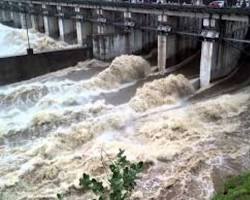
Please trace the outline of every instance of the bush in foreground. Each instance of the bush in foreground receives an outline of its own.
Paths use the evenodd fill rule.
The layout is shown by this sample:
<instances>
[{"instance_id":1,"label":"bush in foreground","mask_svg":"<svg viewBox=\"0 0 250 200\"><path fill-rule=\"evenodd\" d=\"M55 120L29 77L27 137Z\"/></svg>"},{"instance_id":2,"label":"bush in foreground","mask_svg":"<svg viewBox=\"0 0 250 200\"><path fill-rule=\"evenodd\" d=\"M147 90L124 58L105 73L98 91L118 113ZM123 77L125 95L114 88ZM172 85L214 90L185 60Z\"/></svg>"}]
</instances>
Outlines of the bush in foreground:
<instances>
[{"instance_id":1,"label":"bush in foreground","mask_svg":"<svg viewBox=\"0 0 250 200\"><path fill-rule=\"evenodd\" d=\"M142 172L144 164L143 162L133 163L127 160L126 156L124 154L124 150L120 150L115 159L109 167L112 176L108 179L109 187L104 187L103 182L99 181L94 178L91 178L89 174L84 173L82 177L79 181L79 185L85 190L90 190L96 195L98 200L124 200L128 199L136 185L136 179L138 179L138 174ZM63 194L58 194L57 196L59 200L63 199Z\"/></svg>"}]
</instances>

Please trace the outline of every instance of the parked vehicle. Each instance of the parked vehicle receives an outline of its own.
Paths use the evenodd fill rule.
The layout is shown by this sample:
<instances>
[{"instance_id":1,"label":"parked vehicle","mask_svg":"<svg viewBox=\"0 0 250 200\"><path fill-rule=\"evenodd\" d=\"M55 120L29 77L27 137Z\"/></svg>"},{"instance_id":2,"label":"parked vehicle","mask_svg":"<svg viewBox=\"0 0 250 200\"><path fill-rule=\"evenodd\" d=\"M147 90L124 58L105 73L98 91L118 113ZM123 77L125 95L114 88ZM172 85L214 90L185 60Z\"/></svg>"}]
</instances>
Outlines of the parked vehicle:
<instances>
[{"instance_id":1,"label":"parked vehicle","mask_svg":"<svg viewBox=\"0 0 250 200\"><path fill-rule=\"evenodd\" d=\"M166 0L122 0L122 2L137 3L148 3L157 4L161 4L166 3Z\"/></svg>"},{"instance_id":2,"label":"parked vehicle","mask_svg":"<svg viewBox=\"0 0 250 200\"><path fill-rule=\"evenodd\" d=\"M250 7L250 1L248 0L237 0L237 2L235 6L235 7L239 8L243 8Z\"/></svg>"},{"instance_id":3,"label":"parked vehicle","mask_svg":"<svg viewBox=\"0 0 250 200\"><path fill-rule=\"evenodd\" d=\"M209 3L208 7L211 8L221 8L225 7L225 1L217 0L219 1L213 1L210 3Z\"/></svg>"}]
</instances>

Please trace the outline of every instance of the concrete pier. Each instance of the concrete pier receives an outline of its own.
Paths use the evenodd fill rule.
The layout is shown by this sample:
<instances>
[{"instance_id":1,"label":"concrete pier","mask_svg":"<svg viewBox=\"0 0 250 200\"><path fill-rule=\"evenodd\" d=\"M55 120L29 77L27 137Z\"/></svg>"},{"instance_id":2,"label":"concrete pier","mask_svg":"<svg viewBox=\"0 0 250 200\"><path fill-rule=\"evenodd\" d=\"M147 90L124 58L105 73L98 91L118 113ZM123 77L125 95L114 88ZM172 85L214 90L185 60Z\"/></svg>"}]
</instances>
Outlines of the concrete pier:
<instances>
[{"instance_id":1,"label":"concrete pier","mask_svg":"<svg viewBox=\"0 0 250 200\"><path fill-rule=\"evenodd\" d=\"M82 45L86 43L88 38L92 35L92 25L88 22L84 22L80 19L79 18L76 22L76 26L77 38L77 43L80 45Z\"/></svg>"},{"instance_id":2,"label":"concrete pier","mask_svg":"<svg viewBox=\"0 0 250 200\"><path fill-rule=\"evenodd\" d=\"M125 36L124 34L125 40L125 53L127 54L131 54L133 49L133 44L131 44L133 28L134 28L135 24L132 20L132 13L127 11L124 12L124 16L125 32Z\"/></svg>"},{"instance_id":3,"label":"concrete pier","mask_svg":"<svg viewBox=\"0 0 250 200\"><path fill-rule=\"evenodd\" d=\"M44 22L42 13L38 14L36 12L37 6L32 4L28 5L30 6L30 15L31 25L32 29L36 30L40 32L44 33Z\"/></svg>"},{"instance_id":4,"label":"concrete pier","mask_svg":"<svg viewBox=\"0 0 250 200\"><path fill-rule=\"evenodd\" d=\"M92 24L84 19L86 18L91 14L90 12L86 10L82 10L79 8L75 8L76 18L76 27L77 43L81 46L85 44L87 44L91 43L90 39L93 33L93 29Z\"/></svg>"},{"instance_id":5,"label":"concrete pier","mask_svg":"<svg viewBox=\"0 0 250 200\"><path fill-rule=\"evenodd\" d=\"M164 73L166 65L167 48L167 34L165 33L161 33L159 34L158 35L158 60L157 58L158 68L159 72Z\"/></svg>"},{"instance_id":6,"label":"concrete pier","mask_svg":"<svg viewBox=\"0 0 250 200\"><path fill-rule=\"evenodd\" d=\"M106 24L106 20L105 16L109 16L109 20L114 21L116 20L116 16L108 13L103 13L101 10L97 11L98 17L98 23L94 30L96 34L93 39L93 52L94 56L100 59L109 60L117 56L124 54L130 54L134 52L137 52L143 49L143 47L147 45L147 41L146 41L142 31L140 30L134 30L134 23L131 18L132 16L130 12L124 12L123 15L118 16L117 18L123 18L124 28L116 28Z\"/></svg>"},{"instance_id":7,"label":"concrete pier","mask_svg":"<svg viewBox=\"0 0 250 200\"><path fill-rule=\"evenodd\" d=\"M59 34L58 26L58 22L56 18L54 17L46 16L42 17L44 18L44 24L45 34L52 37L57 38L58 38L58 32Z\"/></svg>"},{"instance_id":8,"label":"concrete pier","mask_svg":"<svg viewBox=\"0 0 250 200\"><path fill-rule=\"evenodd\" d=\"M59 36L59 30L57 17L49 15L47 5L43 4L42 7L44 11L43 14L44 26L45 34L54 38L58 38Z\"/></svg>"},{"instance_id":9,"label":"concrete pier","mask_svg":"<svg viewBox=\"0 0 250 200\"><path fill-rule=\"evenodd\" d=\"M63 11L64 11L62 7L61 6L57 6L57 10L59 14L58 20L59 34L60 40L70 43L73 43L75 30L75 24L72 19L68 18L66 18Z\"/></svg>"},{"instance_id":10,"label":"concrete pier","mask_svg":"<svg viewBox=\"0 0 250 200\"><path fill-rule=\"evenodd\" d=\"M202 34L204 38L202 44L201 52L200 71L200 87L207 87L210 83L213 77L212 76L212 71L216 69L218 66L217 67L218 61L218 43L219 33L215 30L216 26L216 21L214 20L208 19L204 19L203 22L203 27L205 28L202 33Z\"/></svg>"},{"instance_id":11,"label":"concrete pier","mask_svg":"<svg viewBox=\"0 0 250 200\"><path fill-rule=\"evenodd\" d=\"M217 46L215 41L203 41L202 44L201 56L200 67L200 87L206 87L210 84L211 78L211 73L214 66L215 68L217 56L216 51Z\"/></svg>"},{"instance_id":12,"label":"concrete pier","mask_svg":"<svg viewBox=\"0 0 250 200\"><path fill-rule=\"evenodd\" d=\"M22 29L31 28L32 27L31 22L31 20L30 15L29 15L25 13L20 13L21 27Z\"/></svg>"},{"instance_id":13,"label":"concrete pier","mask_svg":"<svg viewBox=\"0 0 250 200\"><path fill-rule=\"evenodd\" d=\"M13 23L14 19L14 12L12 10L10 13L10 19Z\"/></svg>"},{"instance_id":14,"label":"concrete pier","mask_svg":"<svg viewBox=\"0 0 250 200\"><path fill-rule=\"evenodd\" d=\"M4 17L2 16L4 16L3 11L3 9L0 9L0 19L2 23Z\"/></svg>"},{"instance_id":15,"label":"concrete pier","mask_svg":"<svg viewBox=\"0 0 250 200\"><path fill-rule=\"evenodd\" d=\"M32 28L35 30L39 30L39 28L37 27L39 27L37 18L36 17L38 16L34 15L31 15L31 20Z\"/></svg>"},{"instance_id":16,"label":"concrete pier","mask_svg":"<svg viewBox=\"0 0 250 200\"><path fill-rule=\"evenodd\" d=\"M112 58L114 54L113 53L115 50L114 45L115 35L114 28L113 30L109 29L109 27L110 26L106 25L107 19L102 9L97 9L96 11L97 23L94 28L94 30L93 30L95 35L93 39L93 55L100 59L107 60ZM106 15L108 14L106 13L105 13ZM113 48L110 47L114 46L113 47Z\"/></svg>"},{"instance_id":17,"label":"concrete pier","mask_svg":"<svg viewBox=\"0 0 250 200\"><path fill-rule=\"evenodd\" d=\"M166 65L167 53L167 36L169 31L170 33L170 27L165 26L165 24L167 21L167 16L165 15L159 15L158 18L159 25L158 28L158 56L157 63L159 72L164 73Z\"/></svg>"},{"instance_id":18,"label":"concrete pier","mask_svg":"<svg viewBox=\"0 0 250 200\"><path fill-rule=\"evenodd\" d=\"M7 10L3 10L3 21L10 21L11 19L10 12Z\"/></svg>"},{"instance_id":19,"label":"concrete pier","mask_svg":"<svg viewBox=\"0 0 250 200\"><path fill-rule=\"evenodd\" d=\"M32 28L38 31L43 33L44 31L44 22L43 17L39 15L33 15L35 14L31 15L31 20Z\"/></svg>"},{"instance_id":20,"label":"concrete pier","mask_svg":"<svg viewBox=\"0 0 250 200\"><path fill-rule=\"evenodd\" d=\"M74 34L73 35L74 31L74 25L71 20L63 18L64 17L60 17L58 20L59 31L60 39L63 41L70 43L72 43Z\"/></svg>"},{"instance_id":21,"label":"concrete pier","mask_svg":"<svg viewBox=\"0 0 250 200\"><path fill-rule=\"evenodd\" d=\"M21 28L22 26L21 25L21 21L20 14L17 12L13 12L13 22L15 27L17 28Z\"/></svg>"}]
</instances>

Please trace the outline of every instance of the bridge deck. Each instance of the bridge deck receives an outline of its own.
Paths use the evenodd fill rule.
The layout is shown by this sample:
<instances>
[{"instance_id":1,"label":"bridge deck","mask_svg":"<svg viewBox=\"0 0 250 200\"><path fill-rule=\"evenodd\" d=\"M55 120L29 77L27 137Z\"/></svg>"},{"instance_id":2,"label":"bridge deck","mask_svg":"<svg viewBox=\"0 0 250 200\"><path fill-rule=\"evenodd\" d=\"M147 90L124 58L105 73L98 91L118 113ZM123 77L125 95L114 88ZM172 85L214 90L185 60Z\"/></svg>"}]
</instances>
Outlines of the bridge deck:
<instances>
[{"instance_id":1,"label":"bridge deck","mask_svg":"<svg viewBox=\"0 0 250 200\"><path fill-rule=\"evenodd\" d=\"M144 3L142 4L138 3L116 2L101 1L93 0L0 0L3 2L29 3L38 4L57 5L59 4L63 6L76 7L80 7L93 9L101 7L107 10L116 10L125 11L129 9L133 12L146 13L156 13L154 14L164 13L169 15L180 16L187 16L194 15L197 17L211 16L211 14L213 18L217 18L223 16L226 20L230 15L232 20L238 20L242 21L242 17L247 18L250 16L250 8L221 8L219 9L209 8L205 6L183 5L173 4L152 4Z\"/></svg>"}]
</instances>

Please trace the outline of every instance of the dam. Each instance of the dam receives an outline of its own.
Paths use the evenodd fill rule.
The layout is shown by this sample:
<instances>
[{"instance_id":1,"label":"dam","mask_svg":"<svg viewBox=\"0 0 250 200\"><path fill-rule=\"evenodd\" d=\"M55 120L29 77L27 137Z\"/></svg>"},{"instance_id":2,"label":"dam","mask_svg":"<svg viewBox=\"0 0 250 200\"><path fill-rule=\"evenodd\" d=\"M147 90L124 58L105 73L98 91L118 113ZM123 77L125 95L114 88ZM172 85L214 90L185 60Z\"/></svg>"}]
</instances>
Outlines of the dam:
<instances>
[{"instance_id":1,"label":"dam","mask_svg":"<svg viewBox=\"0 0 250 200\"><path fill-rule=\"evenodd\" d=\"M102 182L105 190L109 190L111 169L118 152L124 150L124 156L131 163L144 162L144 168L136 180L136 184L125 199L136 200L216 200L215 194L227 195L228 191L224 189L224 183L232 177L250 172L250 101L249 8L228 7L217 9L203 5L202 1L172 3L131 3L119 1L53 0L0 0L0 189L0 200L86 200L99 199L99 195L82 187L80 183L85 173L95 180Z\"/></svg>"},{"instance_id":2,"label":"dam","mask_svg":"<svg viewBox=\"0 0 250 200\"><path fill-rule=\"evenodd\" d=\"M233 72L240 57L240 52L235 48L243 48L244 44L250 41L245 40L249 27L249 8L232 8L214 9L201 6L196 2L198 6L182 5L152 4L134 4L123 2L76 1L68 1L64 0L50 1L2 0L0 6L0 20L3 22L11 22L12 26L25 29L26 27L35 29L57 39L70 43L92 48L92 57L103 60L110 60L122 54L132 54L139 53L146 49L150 49L150 47L157 46L157 62L158 70L163 73L170 62L179 56L197 48L201 48L200 63L200 87L207 87L211 81L224 77Z\"/></svg>"}]
</instances>

